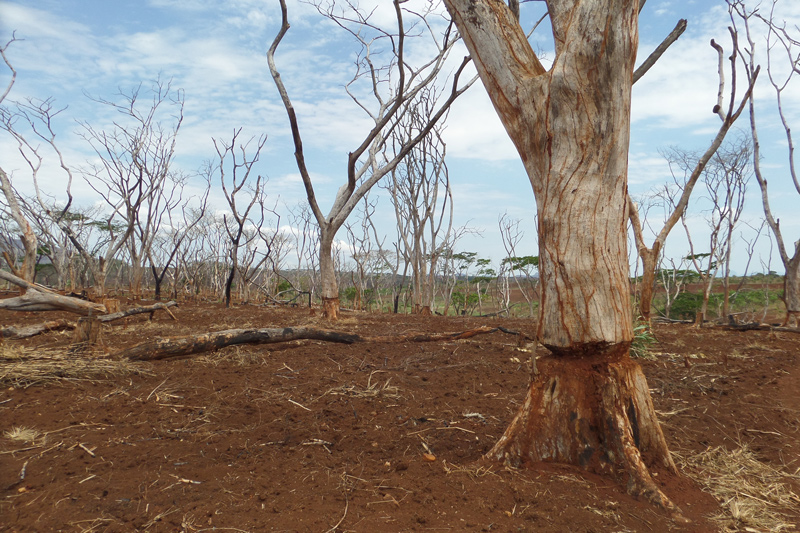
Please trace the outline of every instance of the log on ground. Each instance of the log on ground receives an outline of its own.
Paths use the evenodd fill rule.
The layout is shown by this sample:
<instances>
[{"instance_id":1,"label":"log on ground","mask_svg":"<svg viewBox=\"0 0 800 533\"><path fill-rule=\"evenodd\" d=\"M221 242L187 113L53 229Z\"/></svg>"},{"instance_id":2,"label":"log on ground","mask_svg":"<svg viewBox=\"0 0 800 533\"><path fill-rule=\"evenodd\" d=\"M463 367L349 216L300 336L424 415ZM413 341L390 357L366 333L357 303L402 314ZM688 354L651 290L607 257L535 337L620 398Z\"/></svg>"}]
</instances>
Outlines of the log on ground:
<instances>
[{"instance_id":1,"label":"log on ground","mask_svg":"<svg viewBox=\"0 0 800 533\"><path fill-rule=\"evenodd\" d=\"M357 335L319 329L300 327L296 328L289 327L285 328L237 329L178 338L165 338L147 342L122 351L116 356L124 359L145 361L179 357L216 350L228 346L243 344L265 344L307 339L349 344L361 341L361 337Z\"/></svg>"},{"instance_id":2,"label":"log on ground","mask_svg":"<svg viewBox=\"0 0 800 533\"><path fill-rule=\"evenodd\" d=\"M57 320L47 321L42 323L28 326L19 327L11 326L0 328L0 337L8 339L20 339L32 337L48 331L75 329L75 324L65 319L59 319Z\"/></svg>"}]
</instances>

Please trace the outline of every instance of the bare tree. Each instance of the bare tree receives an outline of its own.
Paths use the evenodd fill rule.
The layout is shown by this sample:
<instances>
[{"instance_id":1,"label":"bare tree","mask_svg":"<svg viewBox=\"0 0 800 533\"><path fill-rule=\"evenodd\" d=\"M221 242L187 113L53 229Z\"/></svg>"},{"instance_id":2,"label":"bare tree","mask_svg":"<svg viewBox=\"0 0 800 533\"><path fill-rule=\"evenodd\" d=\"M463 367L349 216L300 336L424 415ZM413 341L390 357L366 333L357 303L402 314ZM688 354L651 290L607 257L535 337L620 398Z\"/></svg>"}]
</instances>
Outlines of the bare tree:
<instances>
[{"instance_id":1,"label":"bare tree","mask_svg":"<svg viewBox=\"0 0 800 533\"><path fill-rule=\"evenodd\" d=\"M184 97L182 90L173 90L170 82L156 80L151 87L151 102L146 104L140 96L141 85L128 94L120 93L121 101L116 102L99 98L94 101L112 107L121 117L110 132L99 130L86 122L82 122L82 136L92 147L100 163L90 162L82 171L87 182L103 199L107 205L104 230L108 232L107 246L99 260L81 249L82 256L93 271L96 292L101 296L105 291L105 282L111 262L126 247L132 268L131 291L135 299L141 296L141 285L148 253L165 211L175 206L171 194L171 182L177 178L171 168L174 157L178 133L183 120ZM167 118L172 125L164 124Z\"/></svg>"},{"instance_id":2,"label":"bare tree","mask_svg":"<svg viewBox=\"0 0 800 533\"><path fill-rule=\"evenodd\" d=\"M628 491L657 503L681 518L680 510L661 492L649 473L648 464L675 469L655 413L644 376L639 365L628 357L633 334L627 255L626 221L628 217L627 180L631 94L638 37L638 2L618 0L547 0L555 46L555 56L551 69L544 69L513 13L502 3L491 0L444 0L477 66L481 79L505 127L522 158L534 192L538 215L541 298L537 336L551 354L539 357L528 394L517 415L489 456L515 464L531 461L559 461L582 465L597 471L626 472Z\"/></svg>"},{"instance_id":3,"label":"bare tree","mask_svg":"<svg viewBox=\"0 0 800 533\"><path fill-rule=\"evenodd\" d=\"M246 234L245 225L254 223L249 219L251 210L265 193L261 175L257 176L255 184L248 183L253 166L259 159L261 151L267 140L266 134L259 137L255 144L254 153L248 157L247 148L253 138L242 144L238 139L242 128L235 130L229 143L213 140L218 156L218 162L211 171L219 173L223 193L231 210L230 214L223 215L225 229L230 240L229 255L231 261L229 273L225 285L224 299L226 307L230 307L231 297L231 290L236 273L239 268L239 248L257 237L257 232L251 231ZM237 207L237 195L244 192L249 193L249 200L244 208ZM254 226L259 227L263 224L264 214L262 210ZM244 235L245 242L240 241ZM246 184L250 189L245 189ZM227 179L231 182L226 184Z\"/></svg>"},{"instance_id":4,"label":"bare tree","mask_svg":"<svg viewBox=\"0 0 800 533\"><path fill-rule=\"evenodd\" d=\"M679 185L681 192L679 199L672 203L672 209L660 230L656 233L652 246L646 245L637 206L632 199L628 199L629 215L635 238L636 245L643 268L640 286L639 313L641 319L649 328L651 321L651 311L659 257L669 234L685 212L695 186L706 166L722 144L728 132L742 112L751 93L758 73L757 68L745 94L736 107L738 35L732 29L730 33L733 43L733 52L729 58L732 81L726 110L724 102L725 83L724 52L722 46L712 39L711 46L716 50L718 57L718 65L719 87L717 95L717 102L712 111L721 118L722 123L716 135L704 153L695 159L695 165L687 174L685 181Z\"/></svg>"},{"instance_id":5,"label":"bare tree","mask_svg":"<svg viewBox=\"0 0 800 533\"><path fill-rule=\"evenodd\" d=\"M775 96L775 105L785 132L788 173L795 190L800 194L800 181L796 170L793 139L789 119L783 108L784 95L796 90L797 78L800 74L800 29L788 27L777 19L775 11L778 4L777 0L767 3L768 9L762 11L760 2L753 5L742 0L727 0L732 10L731 18L734 25L742 24L747 41L744 47L742 60L751 83L755 81L758 71L756 64L756 45L753 24L759 25L766 33L767 74ZM753 96L749 99L750 129L753 145L753 162L754 172L761 191L762 202L767 222L774 236L780 256L785 268L784 289L784 300L786 307L785 325L796 324L800 313L800 239L794 243L794 252L789 251L780 226L780 221L772 213L765 171L761 164L762 157L758 134L758 122L755 102Z\"/></svg>"},{"instance_id":6,"label":"bare tree","mask_svg":"<svg viewBox=\"0 0 800 533\"><path fill-rule=\"evenodd\" d=\"M536 301L536 291L539 279L532 272L538 268L539 256L518 256L517 247L524 236L524 232L521 227L522 219L512 219L505 213L498 218L498 224L502 241L506 256L501 262L501 274L506 277L510 274L515 286L528 305L530 318L534 316L534 308ZM507 310L510 303L509 295L506 299Z\"/></svg>"},{"instance_id":7,"label":"bare tree","mask_svg":"<svg viewBox=\"0 0 800 533\"><path fill-rule=\"evenodd\" d=\"M437 263L442 252L442 242L447 242L451 236L454 211L448 169L445 161L446 146L441 137L442 128L437 126L406 155L405 159L390 172L391 182L387 185L394 208L399 240L398 249L406 265L410 265L413 313L431 315L435 290ZM392 135L392 156L403 150L405 143L431 119L436 98L431 95L431 89L427 88L422 93L419 106L404 118Z\"/></svg>"},{"instance_id":8,"label":"bare tree","mask_svg":"<svg viewBox=\"0 0 800 533\"><path fill-rule=\"evenodd\" d=\"M208 198L211 188L210 176L207 176L206 185L199 198L191 197L182 202L178 210L176 206L163 212L168 218L166 231L163 237L160 249L154 250L152 246L148 249L147 255L154 281L154 298L160 301L163 281L167 273L171 268L186 238L190 236L194 229L205 215L206 211ZM179 220L175 211L179 211L181 217Z\"/></svg>"},{"instance_id":9,"label":"bare tree","mask_svg":"<svg viewBox=\"0 0 800 533\"><path fill-rule=\"evenodd\" d=\"M373 24L370 14L362 11L353 3L315 3L320 12L353 37L360 47L354 76L346 87L347 93L372 121L372 126L358 147L349 153L346 168L347 181L339 190L328 214L322 212L306 165L298 121L290 98L275 64L274 53L289 28L286 1L281 0L282 26L267 54L271 73L287 112L294 140L296 161L306 190L308 201L319 227L319 263L324 317L334 320L338 317L339 295L334 263L334 240L337 232L366 193L404 159L407 153L422 140L445 114L454 100L469 87L472 82L459 86L459 76L467 61L462 62L452 80L451 90L424 127L405 141L402 148L390 159L381 159L388 137L407 113L414 109L423 90L441 78L457 39L450 25L439 35L425 12L419 13L403 8L403 0L392 0L396 24L393 29L386 29ZM430 38L428 42L435 47L435 54L418 66L413 66L406 43L408 39L406 18L412 18L420 33ZM362 82L367 85L367 92L374 101L371 105L359 95ZM375 63L382 53L390 58L382 66Z\"/></svg>"}]
</instances>

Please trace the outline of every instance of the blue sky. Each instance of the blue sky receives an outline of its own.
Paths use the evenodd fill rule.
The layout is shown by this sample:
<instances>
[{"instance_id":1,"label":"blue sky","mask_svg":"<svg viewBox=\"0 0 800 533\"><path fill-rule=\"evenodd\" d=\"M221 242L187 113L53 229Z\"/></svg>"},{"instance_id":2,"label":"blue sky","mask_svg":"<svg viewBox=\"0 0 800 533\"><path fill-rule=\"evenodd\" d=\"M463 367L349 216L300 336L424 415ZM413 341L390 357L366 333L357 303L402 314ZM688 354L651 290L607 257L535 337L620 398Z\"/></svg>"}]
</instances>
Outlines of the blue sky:
<instances>
[{"instance_id":1,"label":"blue sky","mask_svg":"<svg viewBox=\"0 0 800 533\"><path fill-rule=\"evenodd\" d=\"M286 116L266 64L265 53L279 26L278 1L148 0L130 1L60 0L0 1L0 40L7 41L14 29L19 40L7 52L19 74L10 99L54 97L57 106L68 106L57 122L60 144L69 162L77 167L91 157L88 145L75 134L80 119L102 128L111 115L85 95L107 99L161 76L185 91L185 122L178 141L178 163L189 172L197 171L203 161L215 155L212 138L229 138L235 128L243 127L243 136L270 136L257 171L269 179L268 194L280 204L292 206L304 200L304 191L296 169ZM659 150L674 145L687 149L703 150L718 128L719 118L711 112L717 93L717 55L708 43L714 37L730 52L727 14L722 0L671 1L648 0L640 21L640 61L667 35L681 17L690 21L686 33L634 89L629 180L631 193L637 195L669 180L668 168ZM275 56L286 86L296 104L309 164L323 211L329 209L336 191L344 182L347 153L357 147L366 131L366 120L341 88L351 78L354 41L307 5L289 0L291 29ZM523 220L527 230L520 254L536 254L532 191L519 159L479 83L457 102L449 116L445 135L457 224L482 230L482 236L466 236L458 248L498 261L504 257L496 222L502 212ZM761 132L776 215L791 242L800 237L800 221L793 206L798 199L790 185L776 116L768 115L771 93L764 83L756 94L766 120ZM0 160L18 188L27 190L25 169L7 136L0 138ZM379 198L378 216L392 241L393 212L387 198ZM680 225L668 241L668 253L677 257L687 252ZM751 182L747 218L759 219L761 210L756 182ZM800 24L800 2L783 0L783 17ZM545 28L532 38L545 59L552 56ZM73 187L78 201L95 202L91 189L79 179ZM789 115L800 119L800 90L785 104ZM61 174L51 168L49 187L56 196L63 188ZM692 220L699 236L704 234L701 207L695 207ZM530 19L539 3L523 4L523 15ZM1 71L0 79L5 87L8 71ZM784 270L773 258L771 269ZM759 251L767 259L766 241ZM745 115L738 126L746 127Z\"/></svg>"}]
</instances>

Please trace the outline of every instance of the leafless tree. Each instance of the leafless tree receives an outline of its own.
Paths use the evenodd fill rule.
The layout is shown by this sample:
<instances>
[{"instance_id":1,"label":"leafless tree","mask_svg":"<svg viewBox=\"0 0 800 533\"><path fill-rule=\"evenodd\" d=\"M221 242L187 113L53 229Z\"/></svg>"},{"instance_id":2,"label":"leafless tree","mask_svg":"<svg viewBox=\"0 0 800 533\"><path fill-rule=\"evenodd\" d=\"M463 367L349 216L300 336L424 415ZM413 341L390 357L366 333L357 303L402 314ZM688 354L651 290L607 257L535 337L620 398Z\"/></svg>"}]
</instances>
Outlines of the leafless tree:
<instances>
[{"instance_id":1,"label":"leafless tree","mask_svg":"<svg viewBox=\"0 0 800 533\"><path fill-rule=\"evenodd\" d=\"M793 139L789 118L784 109L784 96L797 91L797 80L800 75L800 28L788 26L776 18L777 0L768 1L762 11L762 4L737 0L728 0L733 24L742 27L747 40L743 47L742 62L750 80L755 80L758 70L756 63L757 47L755 34L759 30L764 30L766 34L765 50L767 57L767 70L769 82L775 94L775 106L785 133L786 143L786 154L789 178L800 195L800 181L796 170ZM772 212L765 168L761 164L762 156L758 133L758 121L755 101L752 96L749 100L750 129L753 145L753 162L754 172L761 191L762 202L767 222L774 236L780 256L785 268L784 289L784 300L786 307L785 325L796 324L800 313L800 240L795 241L793 252L788 249L780 224Z\"/></svg>"},{"instance_id":2,"label":"leafless tree","mask_svg":"<svg viewBox=\"0 0 800 533\"><path fill-rule=\"evenodd\" d=\"M199 198L191 197L183 201L180 205L164 211L167 221L166 227L161 232L162 241L159 246L150 247L147 255L154 281L154 298L160 301L163 281L166 275L173 266L175 260L185 241L192 233L206 213L208 197L211 189L211 183L208 179Z\"/></svg>"},{"instance_id":3,"label":"leafless tree","mask_svg":"<svg viewBox=\"0 0 800 533\"><path fill-rule=\"evenodd\" d=\"M681 219L690 247L689 259L700 276L703 288L703 297L700 311L697 316L697 325L701 326L707 318L708 304L712 289L718 273L722 270L726 288L730 277L730 260L735 227L743 210L747 184L751 175L749 163L751 152L747 141L741 138L722 145L705 167L701 180L705 189L701 200L708 206L704 211L709 232L708 251L700 253L695 248L685 209ZM678 167L678 171L688 175L697 164L698 155L683 150L673 149L670 161L671 167ZM682 180L673 168L676 184L680 184ZM673 202L671 206L674 213L678 209ZM727 298L726 296L725 317L727 314Z\"/></svg>"},{"instance_id":4,"label":"leafless tree","mask_svg":"<svg viewBox=\"0 0 800 533\"><path fill-rule=\"evenodd\" d=\"M448 169L445 161L446 146L441 137L442 128L438 126L432 128L429 135L421 140L390 173L391 180L387 186L394 208L399 240L398 249L406 265L410 265L413 313L431 315L435 290L437 266L442 250L442 243L447 242L452 232L454 207ZM402 120L392 135L391 157L402 151L407 140L423 128L431 119L436 99L432 94L432 89L427 88L421 92L420 105Z\"/></svg>"},{"instance_id":5,"label":"leafless tree","mask_svg":"<svg viewBox=\"0 0 800 533\"><path fill-rule=\"evenodd\" d=\"M428 17L430 11L416 12L403 7L403 0L392 0L396 26L390 30L373 24L371 15L349 2L322 2L315 4L319 12L352 36L360 48L354 75L346 87L347 93L373 123L360 145L348 154L345 184L339 190L328 214L324 214L319 205L305 160L299 125L293 105L276 66L274 57L275 51L289 28L286 1L281 0L282 26L268 52L269 67L288 115L295 145L295 157L320 234L319 263L324 316L335 321L338 315L339 295L333 256L336 233L366 193L404 159L408 152L423 139L445 114L451 105L472 83L459 84L459 77L466 63L466 58L451 79L451 89L422 129L406 140L402 148L389 159L382 159L388 138L406 114L414 109L423 90L441 79L457 39L451 23L440 33ZM428 37L426 43L434 46L435 53L415 67L406 42L411 38L407 31L408 27L417 27L419 38ZM369 94L373 100L370 104L361 94ZM383 56L388 57L384 64L375 63Z\"/></svg>"},{"instance_id":6,"label":"leafless tree","mask_svg":"<svg viewBox=\"0 0 800 533\"><path fill-rule=\"evenodd\" d=\"M631 85L640 72L634 72L638 40L638 11L645 3L616 0L546 0L555 46L555 58L549 70L544 68L511 10L503 3L490 0L445 0L496 110L523 161L534 192L538 217L541 296L537 338L552 354L538 357L528 394L516 417L488 456L514 464L542 461L559 461L628 473L627 490L660 505L682 519L679 509L659 490L646 465L654 463L676 470L655 414L641 367L628 357L633 335L625 222L628 218L627 173L630 126Z\"/></svg>"},{"instance_id":7,"label":"leafless tree","mask_svg":"<svg viewBox=\"0 0 800 533\"><path fill-rule=\"evenodd\" d=\"M257 237L258 233L254 231L245 232L246 225L251 224L260 228L264 219L264 212L257 213L255 222L250 220L251 211L265 193L261 175L257 176L255 184L248 183L253 166L257 163L267 139L266 134L259 137L255 143L255 148L252 155L247 156L247 149L253 138L243 143L237 139L241 132L241 128L235 130L229 142L213 140L218 156L218 160L211 170L219 174L223 193L232 212L223 216L225 229L230 240L229 255L231 263L225 286L224 299L226 307L230 306L232 285L239 266L239 249ZM249 198L243 208L237 206L237 196L241 194L249 194ZM245 236L245 243L241 241Z\"/></svg>"},{"instance_id":8,"label":"leafless tree","mask_svg":"<svg viewBox=\"0 0 800 533\"><path fill-rule=\"evenodd\" d=\"M747 90L736 106L737 74L738 34L732 29L730 33L733 45L733 52L729 58L730 64L731 80L727 108L724 101L725 84L724 55L723 47L712 39L711 46L716 50L718 57L718 73L719 81L717 99L713 112L719 116L722 123L716 135L704 153L695 159L695 164L679 187L681 194L677 201L672 203L672 209L660 230L654 231L655 237L653 244L648 247L645 243L643 229L638 210L632 199L628 198L629 215L638 251L642 264L642 279L640 284L639 313L641 320L649 327L651 320L651 311L659 258L667 238L669 234L685 212L695 186L708 163L722 144L729 131L744 109L758 74L757 68Z\"/></svg>"},{"instance_id":9,"label":"leafless tree","mask_svg":"<svg viewBox=\"0 0 800 533\"><path fill-rule=\"evenodd\" d=\"M524 236L524 230L520 227L523 221L519 219L512 219L506 212L498 217L498 223L501 239L506 255L502 261L500 271L502 276L506 277L510 276L515 286L528 305L530 318L534 316L534 309L537 299L538 276L533 273L538 268L539 256L518 256L517 248ZM510 294L505 298L507 312L510 302ZM510 287L504 289L510 292Z\"/></svg>"},{"instance_id":10,"label":"leafless tree","mask_svg":"<svg viewBox=\"0 0 800 533\"><path fill-rule=\"evenodd\" d=\"M97 128L86 122L82 122L82 136L91 146L97 158L80 171L88 184L100 195L107 205L103 230L108 233L107 244L102 255L97 259L79 246L80 251L93 273L96 292L101 295L105 292L105 282L111 262L126 247L132 268L131 291L135 299L141 296L141 286L148 254L165 212L174 206L174 199L171 195L172 185L178 177L172 168L177 138L183 119L184 96L182 90L173 90L170 82L156 80L150 88L151 98L148 103L141 93L141 85L128 94L120 93L120 102L99 98L94 101L108 106L119 114L110 132Z\"/></svg>"}]
</instances>

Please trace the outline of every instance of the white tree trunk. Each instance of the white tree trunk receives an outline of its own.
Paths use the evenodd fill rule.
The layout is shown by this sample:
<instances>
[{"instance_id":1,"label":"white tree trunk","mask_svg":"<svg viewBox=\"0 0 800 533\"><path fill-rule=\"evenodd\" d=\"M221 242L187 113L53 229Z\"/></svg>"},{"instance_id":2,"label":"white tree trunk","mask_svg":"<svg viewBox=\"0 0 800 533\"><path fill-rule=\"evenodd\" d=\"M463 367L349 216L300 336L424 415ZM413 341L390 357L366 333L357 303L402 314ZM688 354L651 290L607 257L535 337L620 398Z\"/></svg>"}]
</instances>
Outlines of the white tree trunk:
<instances>
[{"instance_id":1,"label":"white tree trunk","mask_svg":"<svg viewBox=\"0 0 800 533\"><path fill-rule=\"evenodd\" d=\"M552 460L582 465L600 472L611 470L628 474L628 491L643 496L680 516L680 512L658 489L646 468L648 464L674 469L640 367L627 356L632 338L632 315L627 257L627 161L630 127L631 86L638 39L638 3L627 0L548 0L557 53L550 71L544 70L507 4L498 0L445 0L498 114L522 158L535 194L538 216L541 298L538 337L553 355L540 358L526 400L512 423L489 455L513 463Z\"/></svg>"},{"instance_id":2,"label":"white tree trunk","mask_svg":"<svg viewBox=\"0 0 800 533\"><path fill-rule=\"evenodd\" d=\"M331 230L327 228L320 228L320 236L319 263L321 283L321 296L323 303L323 317L332 320L338 319L339 301L339 289L335 269L335 265L333 257L333 242L335 235L335 230Z\"/></svg>"}]
</instances>

